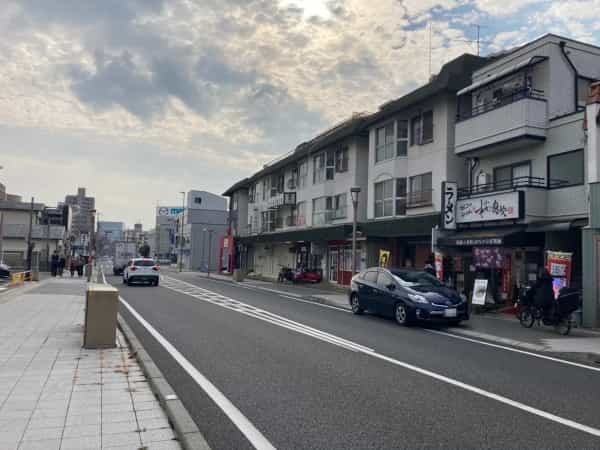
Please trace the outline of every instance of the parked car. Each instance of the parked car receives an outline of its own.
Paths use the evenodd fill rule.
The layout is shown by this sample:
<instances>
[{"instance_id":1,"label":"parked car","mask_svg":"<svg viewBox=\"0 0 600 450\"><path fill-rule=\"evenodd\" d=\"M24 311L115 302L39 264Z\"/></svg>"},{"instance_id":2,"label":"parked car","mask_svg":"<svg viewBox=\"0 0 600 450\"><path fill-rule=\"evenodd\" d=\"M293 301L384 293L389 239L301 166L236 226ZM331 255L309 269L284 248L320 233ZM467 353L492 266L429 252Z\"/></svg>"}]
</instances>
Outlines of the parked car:
<instances>
[{"instance_id":1,"label":"parked car","mask_svg":"<svg viewBox=\"0 0 600 450\"><path fill-rule=\"evenodd\" d=\"M5 278L3 279L8 279L10 276L10 267L4 263L0 262L0 279Z\"/></svg>"},{"instance_id":2,"label":"parked car","mask_svg":"<svg viewBox=\"0 0 600 450\"><path fill-rule=\"evenodd\" d=\"M403 269L386 269L375 267L364 270L352 278L349 296L349 301L354 314L361 314L366 310L394 318L399 324L408 325L416 321L439 321L456 325L469 318L468 302L454 290L442 284L437 278L426 272Z\"/></svg>"},{"instance_id":3,"label":"parked car","mask_svg":"<svg viewBox=\"0 0 600 450\"><path fill-rule=\"evenodd\" d=\"M154 286L159 286L159 272L160 268L154 260L150 258L135 258L128 262L123 271L123 283L129 285L135 282L143 282L148 283Z\"/></svg>"}]
</instances>

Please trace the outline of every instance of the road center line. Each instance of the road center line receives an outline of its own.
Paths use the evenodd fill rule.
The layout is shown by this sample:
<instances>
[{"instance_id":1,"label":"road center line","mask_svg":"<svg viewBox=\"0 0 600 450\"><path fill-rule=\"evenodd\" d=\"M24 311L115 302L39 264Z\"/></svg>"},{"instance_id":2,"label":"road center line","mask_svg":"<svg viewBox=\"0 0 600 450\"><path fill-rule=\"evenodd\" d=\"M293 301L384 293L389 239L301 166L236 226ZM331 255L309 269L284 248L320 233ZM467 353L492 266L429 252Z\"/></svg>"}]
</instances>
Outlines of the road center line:
<instances>
[{"instance_id":1,"label":"road center line","mask_svg":"<svg viewBox=\"0 0 600 450\"><path fill-rule=\"evenodd\" d=\"M375 351L351 342L337 336L308 327L318 333L322 333L331 338L351 343L355 345L351 350L367 355L406 369L429 377L476 394L513 407L534 415L589 434L600 438L600 430L542 410L503 396L426 369L386 356ZM174 278L164 277L171 282L177 282L193 286L195 285ZM198 290L227 299L226 297L196 286ZM271 322L277 325L292 329L294 329L278 322ZM228 308L243 314L247 313L238 309ZM243 303L236 300L231 299L239 305L244 305ZM249 305L245 305L256 310L259 309ZM289 320L279 316L273 315L285 320ZM177 290L172 285L170 289ZM335 344L345 348L345 345ZM201 299L210 302L208 299L203 298ZM223 305L212 302L219 306ZM297 324L304 327L303 324ZM304 334L311 335L305 332ZM326 340L321 338L316 339ZM178 291L185 293L181 290Z\"/></svg>"},{"instance_id":2,"label":"road center line","mask_svg":"<svg viewBox=\"0 0 600 450\"><path fill-rule=\"evenodd\" d=\"M212 400L223 411L254 447L258 450L275 450L275 448L259 430L241 413L237 407L222 394L214 384L213 384L202 374L159 332L149 323L126 301L122 297L118 297L120 301L129 311L146 329L165 349L192 378Z\"/></svg>"},{"instance_id":3,"label":"road center line","mask_svg":"<svg viewBox=\"0 0 600 450\"><path fill-rule=\"evenodd\" d=\"M437 330L423 329L426 331L432 333L479 344L501 349L534 357L577 367L598 372L600 372L600 368L595 367L558 358L532 352L511 347L462 336L447 332Z\"/></svg>"}]
</instances>

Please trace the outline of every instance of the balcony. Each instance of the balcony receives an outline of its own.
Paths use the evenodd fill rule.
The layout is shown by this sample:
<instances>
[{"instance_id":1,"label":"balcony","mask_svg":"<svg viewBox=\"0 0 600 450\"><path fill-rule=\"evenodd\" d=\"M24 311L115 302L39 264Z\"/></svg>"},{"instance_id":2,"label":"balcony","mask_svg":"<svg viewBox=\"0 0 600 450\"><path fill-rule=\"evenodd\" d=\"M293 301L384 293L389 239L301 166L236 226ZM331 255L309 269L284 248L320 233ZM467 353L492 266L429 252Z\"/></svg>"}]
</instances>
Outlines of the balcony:
<instances>
[{"instance_id":1,"label":"balcony","mask_svg":"<svg viewBox=\"0 0 600 450\"><path fill-rule=\"evenodd\" d=\"M433 204L433 189L411 192L407 195L406 204L406 208L414 208L430 206Z\"/></svg>"},{"instance_id":2,"label":"balcony","mask_svg":"<svg viewBox=\"0 0 600 450\"><path fill-rule=\"evenodd\" d=\"M334 221L347 218L347 209L345 206L335 209L327 210L313 213L312 224L314 226L326 225L330 224Z\"/></svg>"},{"instance_id":3,"label":"balcony","mask_svg":"<svg viewBox=\"0 0 600 450\"><path fill-rule=\"evenodd\" d=\"M280 193L270 200L269 205L269 209L277 209L282 208L288 206L296 206L296 192L284 192Z\"/></svg>"},{"instance_id":4,"label":"balcony","mask_svg":"<svg viewBox=\"0 0 600 450\"><path fill-rule=\"evenodd\" d=\"M539 177L524 176L522 177L516 177L511 180L500 180L495 182L464 187L458 189L458 198L460 199L483 195L494 192L499 192L512 191L526 188L545 189L562 187L569 183L563 180L551 179L547 181L543 178Z\"/></svg>"},{"instance_id":5,"label":"balcony","mask_svg":"<svg viewBox=\"0 0 600 450\"><path fill-rule=\"evenodd\" d=\"M51 226L34 224L32 227L32 239L46 239L47 237L51 240L63 240L65 235L65 227L58 225L49 225ZM2 234L4 238L8 238L27 239L29 232L29 224L4 224L2 228Z\"/></svg>"},{"instance_id":6,"label":"balcony","mask_svg":"<svg viewBox=\"0 0 600 450\"><path fill-rule=\"evenodd\" d=\"M540 91L530 90L517 91L501 98L496 98L493 102L477 106L466 116L459 117L455 127L455 153L459 154L486 149L492 151L501 151L513 149L538 141L545 140L548 121L547 104Z\"/></svg>"}]
</instances>

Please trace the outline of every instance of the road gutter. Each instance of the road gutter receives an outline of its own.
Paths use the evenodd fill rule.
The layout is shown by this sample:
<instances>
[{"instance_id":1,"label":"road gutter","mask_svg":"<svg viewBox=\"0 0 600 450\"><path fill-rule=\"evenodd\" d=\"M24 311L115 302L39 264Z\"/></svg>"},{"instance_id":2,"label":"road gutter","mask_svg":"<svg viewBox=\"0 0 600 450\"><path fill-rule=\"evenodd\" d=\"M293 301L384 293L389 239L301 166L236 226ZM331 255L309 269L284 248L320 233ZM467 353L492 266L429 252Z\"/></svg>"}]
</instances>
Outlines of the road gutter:
<instances>
[{"instance_id":1,"label":"road gutter","mask_svg":"<svg viewBox=\"0 0 600 450\"><path fill-rule=\"evenodd\" d=\"M159 369L129 326L121 314L118 314L118 325L150 384L152 390L166 412L170 422L182 447L186 450L211 450L206 440L200 431L187 410Z\"/></svg>"}]
</instances>

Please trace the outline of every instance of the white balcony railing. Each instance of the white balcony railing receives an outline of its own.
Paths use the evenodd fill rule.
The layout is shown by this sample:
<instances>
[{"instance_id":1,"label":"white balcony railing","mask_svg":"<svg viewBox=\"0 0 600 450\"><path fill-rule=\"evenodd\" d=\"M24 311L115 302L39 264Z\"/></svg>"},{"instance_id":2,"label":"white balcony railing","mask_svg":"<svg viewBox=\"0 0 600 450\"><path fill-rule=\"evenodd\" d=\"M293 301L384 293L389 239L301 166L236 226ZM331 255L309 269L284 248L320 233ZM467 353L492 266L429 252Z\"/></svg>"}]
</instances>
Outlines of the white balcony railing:
<instances>
[{"instance_id":1,"label":"white balcony railing","mask_svg":"<svg viewBox=\"0 0 600 450\"><path fill-rule=\"evenodd\" d=\"M548 123L547 104L545 100L538 97L523 96L511 102L494 107L458 121L455 126L455 153L458 154L470 151L493 147L501 148L504 143L507 150L517 141L542 140L546 139L546 132Z\"/></svg>"}]
</instances>

